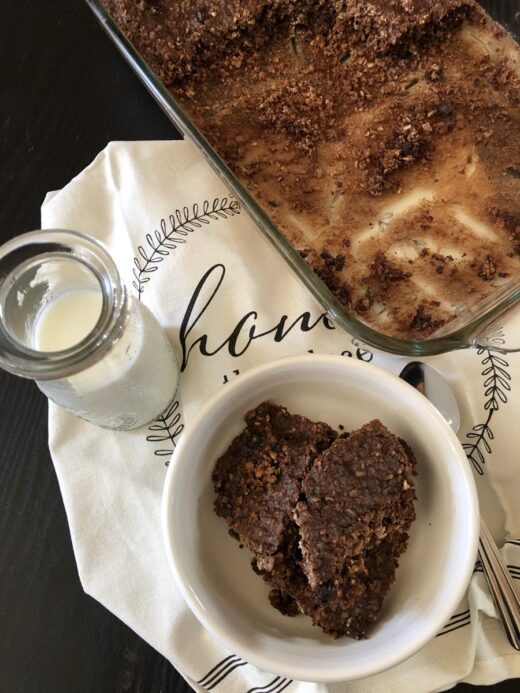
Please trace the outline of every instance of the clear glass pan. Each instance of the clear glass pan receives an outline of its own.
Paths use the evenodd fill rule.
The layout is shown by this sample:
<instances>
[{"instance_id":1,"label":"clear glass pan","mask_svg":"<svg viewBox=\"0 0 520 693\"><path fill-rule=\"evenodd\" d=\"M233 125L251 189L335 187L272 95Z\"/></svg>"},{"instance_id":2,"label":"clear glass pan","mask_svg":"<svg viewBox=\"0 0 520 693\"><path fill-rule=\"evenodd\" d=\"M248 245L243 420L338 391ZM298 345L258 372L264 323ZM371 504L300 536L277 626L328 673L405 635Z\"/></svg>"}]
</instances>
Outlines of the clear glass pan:
<instances>
[{"instance_id":1,"label":"clear glass pan","mask_svg":"<svg viewBox=\"0 0 520 693\"><path fill-rule=\"evenodd\" d=\"M520 279L516 279L504 285L490 298L483 303L466 311L448 325L446 331L441 330L431 337L421 340L408 340L395 338L378 331L362 322L335 298L322 280L312 271L261 207L224 162L137 51L120 30L99 0L86 0L107 33L164 112L180 132L195 144L217 174L234 194L252 218L303 283L330 315L333 320L360 342L382 351L409 356L426 356L474 346L489 346L504 316L511 316L513 311L520 303ZM515 351L520 349L520 344L512 344L508 339L499 347L503 351ZM512 23L516 3L510 3ZM517 308L514 317L518 317L520 312Z\"/></svg>"}]
</instances>

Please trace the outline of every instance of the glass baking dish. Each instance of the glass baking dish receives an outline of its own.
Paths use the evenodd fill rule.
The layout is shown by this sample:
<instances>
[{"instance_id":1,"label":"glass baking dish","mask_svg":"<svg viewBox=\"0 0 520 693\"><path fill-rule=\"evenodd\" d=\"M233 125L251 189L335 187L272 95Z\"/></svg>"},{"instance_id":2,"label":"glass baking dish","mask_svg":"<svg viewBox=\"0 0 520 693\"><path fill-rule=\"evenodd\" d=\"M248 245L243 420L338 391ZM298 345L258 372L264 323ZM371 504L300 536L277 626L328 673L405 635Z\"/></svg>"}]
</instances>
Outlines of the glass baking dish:
<instances>
[{"instance_id":1,"label":"glass baking dish","mask_svg":"<svg viewBox=\"0 0 520 693\"><path fill-rule=\"evenodd\" d=\"M511 317L520 317L520 310L515 310L520 303L520 277L503 285L487 300L470 309L464 308L458 316L430 337L418 341L396 338L383 333L366 324L339 302L325 284L309 267L264 210L237 178L163 84L114 22L99 0L85 0L107 33L169 119L182 134L194 143L217 174L238 199L259 228L267 237L299 278L328 313L333 320L350 334L358 342L383 351L409 356L426 356L469 347L491 347L506 351L520 351L520 337L515 345L511 340ZM514 3L509 6L511 17L501 18L506 26L515 20Z\"/></svg>"}]
</instances>

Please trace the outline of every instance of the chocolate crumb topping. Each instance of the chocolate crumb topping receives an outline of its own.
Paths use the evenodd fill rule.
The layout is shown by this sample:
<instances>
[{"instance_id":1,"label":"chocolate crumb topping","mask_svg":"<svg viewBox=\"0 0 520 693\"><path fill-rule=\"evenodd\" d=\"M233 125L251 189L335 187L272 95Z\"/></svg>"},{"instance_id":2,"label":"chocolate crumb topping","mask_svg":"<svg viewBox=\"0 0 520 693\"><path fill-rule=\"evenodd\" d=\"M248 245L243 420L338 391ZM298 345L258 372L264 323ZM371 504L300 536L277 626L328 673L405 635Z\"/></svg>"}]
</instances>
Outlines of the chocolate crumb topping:
<instances>
[{"instance_id":1,"label":"chocolate crumb topping","mask_svg":"<svg viewBox=\"0 0 520 693\"><path fill-rule=\"evenodd\" d=\"M488 254L482 264L478 266L477 270L477 274L482 280L487 281L491 280L496 277L497 271L497 266L492 256Z\"/></svg>"},{"instance_id":2,"label":"chocolate crumb topping","mask_svg":"<svg viewBox=\"0 0 520 693\"><path fill-rule=\"evenodd\" d=\"M113 17L193 120L295 248L308 248L305 260L345 307L380 332L407 339L424 339L457 317L458 311L478 306L496 291L488 256L507 277L520 278L520 51L517 44L471 0L175 0L104 0ZM381 278L380 256L403 273ZM422 251L455 258L450 264L431 261ZM429 305L432 294L438 298L438 306Z\"/></svg>"},{"instance_id":3,"label":"chocolate crumb topping","mask_svg":"<svg viewBox=\"0 0 520 693\"><path fill-rule=\"evenodd\" d=\"M262 556L272 556L279 547L286 526L301 489L301 480L317 455L328 447L337 434L327 424L311 422L304 417L291 415L285 408L275 406L266 402L246 415L246 429L233 442L228 450L217 462L213 476L215 488L218 494L215 509L218 514L226 518L231 528L253 552Z\"/></svg>"},{"instance_id":4,"label":"chocolate crumb topping","mask_svg":"<svg viewBox=\"0 0 520 693\"><path fill-rule=\"evenodd\" d=\"M430 310L438 308L439 303L434 301L429 302L425 302L420 304L412 318L410 326L413 331L423 336L428 336L444 325L446 321L441 318L435 318Z\"/></svg>"},{"instance_id":5,"label":"chocolate crumb topping","mask_svg":"<svg viewBox=\"0 0 520 693\"><path fill-rule=\"evenodd\" d=\"M392 282L397 282L406 281L410 278L412 273L403 271L402 269L389 261L386 257L384 253L380 251L377 254L373 262L370 267L372 277L376 280L382 283L385 287Z\"/></svg>"}]
</instances>

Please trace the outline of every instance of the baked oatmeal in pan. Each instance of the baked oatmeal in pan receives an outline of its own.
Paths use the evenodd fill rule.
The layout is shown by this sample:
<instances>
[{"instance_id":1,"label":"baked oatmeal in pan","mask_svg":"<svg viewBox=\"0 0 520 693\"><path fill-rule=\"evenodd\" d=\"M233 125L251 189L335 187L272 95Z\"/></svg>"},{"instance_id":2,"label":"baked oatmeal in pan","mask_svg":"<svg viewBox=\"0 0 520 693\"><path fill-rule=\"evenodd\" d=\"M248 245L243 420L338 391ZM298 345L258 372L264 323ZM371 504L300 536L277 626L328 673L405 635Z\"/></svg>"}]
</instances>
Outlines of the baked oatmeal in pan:
<instances>
[{"instance_id":1,"label":"baked oatmeal in pan","mask_svg":"<svg viewBox=\"0 0 520 693\"><path fill-rule=\"evenodd\" d=\"M423 339L450 323L464 307L476 306L520 273L520 48L473 0L205 0L105 0L105 5L121 28L249 191L253 194L288 239L347 309L381 332L406 339Z\"/></svg>"}]
</instances>

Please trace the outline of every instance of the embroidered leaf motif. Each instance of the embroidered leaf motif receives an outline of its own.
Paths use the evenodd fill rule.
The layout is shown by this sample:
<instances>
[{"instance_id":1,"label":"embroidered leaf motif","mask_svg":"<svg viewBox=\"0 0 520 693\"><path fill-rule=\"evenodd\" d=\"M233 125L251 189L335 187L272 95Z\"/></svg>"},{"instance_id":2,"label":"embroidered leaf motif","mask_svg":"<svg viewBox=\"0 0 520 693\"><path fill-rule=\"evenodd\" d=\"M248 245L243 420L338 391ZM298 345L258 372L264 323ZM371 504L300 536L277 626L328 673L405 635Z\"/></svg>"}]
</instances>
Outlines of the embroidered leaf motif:
<instances>
[{"instance_id":1,"label":"embroidered leaf motif","mask_svg":"<svg viewBox=\"0 0 520 693\"><path fill-rule=\"evenodd\" d=\"M201 213L198 203L193 204L191 210L186 206L181 209L177 209L168 217L168 221L161 219L159 228L145 235L146 245L138 245L137 250L137 255L134 259L134 266L133 271L134 279L132 283L140 299L146 285L150 279L149 275L158 270L160 264L179 245L186 243L186 236L212 221L216 221L240 214L240 204L234 197L215 198L211 204L207 200L203 202Z\"/></svg>"},{"instance_id":2,"label":"embroidered leaf motif","mask_svg":"<svg viewBox=\"0 0 520 693\"><path fill-rule=\"evenodd\" d=\"M170 458L173 453L176 446L176 440L184 428L184 424L181 421L181 415L179 403L176 399L166 411L153 422L148 428L152 433L147 436L146 440L153 443L167 444L165 447L156 447L154 454L159 457L166 457ZM164 464L168 466L169 460Z\"/></svg>"},{"instance_id":3,"label":"embroidered leaf motif","mask_svg":"<svg viewBox=\"0 0 520 693\"><path fill-rule=\"evenodd\" d=\"M502 352L498 352L493 349L486 349L480 348L477 353L481 355L486 354L482 361L484 368L481 374L484 378L483 384L485 398L484 409L487 413L487 417L484 423L477 424L465 435L470 442L463 443L463 447L469 460L478 474L483 476L486 460L485 454L490 455L492 451L491 443L494 439L494 435L490 425L495 412L499 410L500 406L508 401L507 394L511 389L511 374L506 370L510 365L503 357ZM492 340L498 347L504 343L503 334L499 331L492 336Z\"/></svg>"}]
</instances>

